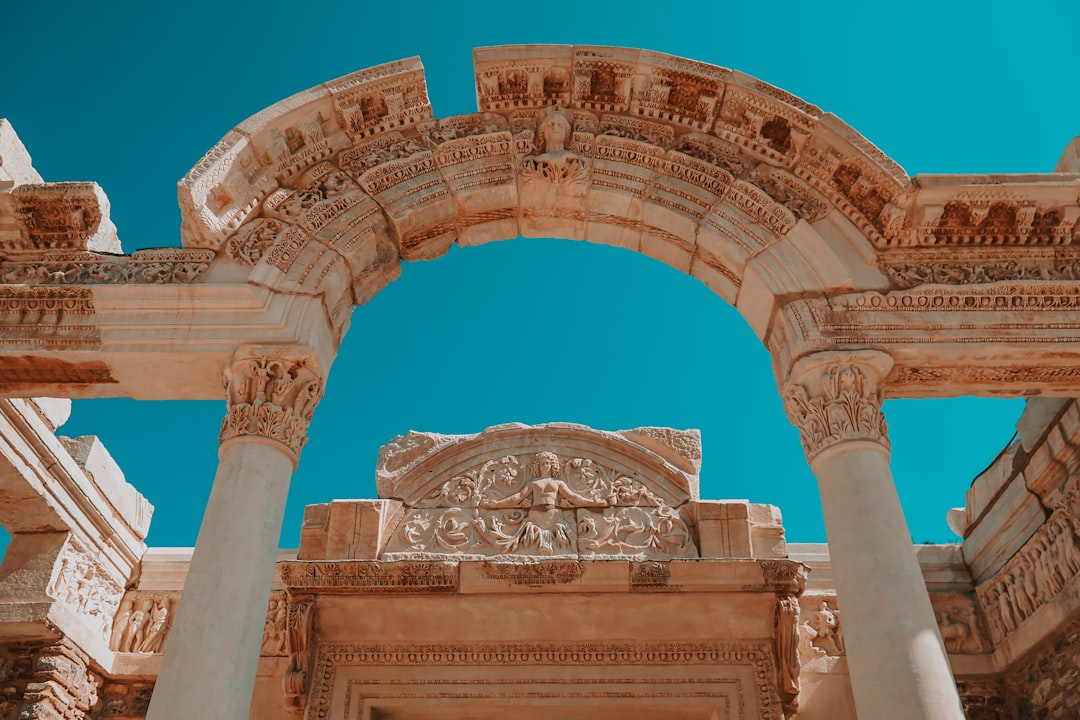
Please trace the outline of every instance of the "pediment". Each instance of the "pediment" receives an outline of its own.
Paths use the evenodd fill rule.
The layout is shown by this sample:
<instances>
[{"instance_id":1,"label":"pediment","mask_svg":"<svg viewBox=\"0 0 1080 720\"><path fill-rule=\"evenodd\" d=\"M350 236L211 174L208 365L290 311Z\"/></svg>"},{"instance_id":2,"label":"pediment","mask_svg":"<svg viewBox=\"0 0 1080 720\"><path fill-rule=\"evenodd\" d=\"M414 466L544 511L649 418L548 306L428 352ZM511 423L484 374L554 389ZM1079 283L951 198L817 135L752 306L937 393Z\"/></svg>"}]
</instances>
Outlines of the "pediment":
<instances>
[{"instance_id":1,"label":"pediment","mask_svg":"<svg viewBox=\"0 0 1080 720\"><path fill-rule=\"evenodd\" d=\"M473 435L445 435L412 432L397 438L380 450L377 477L380 498L401 501L406 514L391 538L384 557L458 555L696 557L696 544L680 508L699 497L700 433L653 427L607 432L572 424L555 423L536 426L513 424L497 426Z\"/></svg>"}]
</instances>

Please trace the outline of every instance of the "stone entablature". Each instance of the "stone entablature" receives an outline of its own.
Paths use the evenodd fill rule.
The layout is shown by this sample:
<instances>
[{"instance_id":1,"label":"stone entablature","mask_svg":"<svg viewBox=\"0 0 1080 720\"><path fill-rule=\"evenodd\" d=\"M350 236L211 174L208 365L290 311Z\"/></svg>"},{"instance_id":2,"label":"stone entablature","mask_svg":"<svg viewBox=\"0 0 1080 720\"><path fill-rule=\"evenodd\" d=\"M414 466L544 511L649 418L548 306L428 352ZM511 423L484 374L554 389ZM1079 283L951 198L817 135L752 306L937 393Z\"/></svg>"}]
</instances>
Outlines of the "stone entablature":
<instances>
[{"instance_id":1,"label":"stone entablature","mask_svg":"<svg viewBox=\"0 0 1080 720\"><path fill-rule=\"evenodd\" d=\"M594 46L525 46L478 49L474 56L478 113L435 119L416 57L362 70L295 95L250 117L222 139L180 182L183 246L122 255L101 189L91 183L42 183L9 124L0 131L0 154L8 160L0 184L0 333L9 341L0 355L6 393L77 396L216 397L218 373L236 348L221 333L247 344L294 344L318 347L325 367L346 329L352 306L366 302L400 274L401 262L440 256L454 243L467 246L524 235L585 239L644 253L699 279L736 307L771 351L781 383L791 363L814 351L872 348L888 352L895 362L882 387L892 397L950 396L967 392L1003 394L1074 394L1080 383L1077 239L1080 235L1080 180L1071 149L1053 174L908 177L895 163L835 117L777 88L733 70L648 51ZM102 358L88 365L51 357L56 352L90 350ZM164 369L153 382L132 369L150 362ZM155 308L133 318L130 306ZM35 360L32 373L19 365L28 356Z\"/></svg>"}]
</instances>

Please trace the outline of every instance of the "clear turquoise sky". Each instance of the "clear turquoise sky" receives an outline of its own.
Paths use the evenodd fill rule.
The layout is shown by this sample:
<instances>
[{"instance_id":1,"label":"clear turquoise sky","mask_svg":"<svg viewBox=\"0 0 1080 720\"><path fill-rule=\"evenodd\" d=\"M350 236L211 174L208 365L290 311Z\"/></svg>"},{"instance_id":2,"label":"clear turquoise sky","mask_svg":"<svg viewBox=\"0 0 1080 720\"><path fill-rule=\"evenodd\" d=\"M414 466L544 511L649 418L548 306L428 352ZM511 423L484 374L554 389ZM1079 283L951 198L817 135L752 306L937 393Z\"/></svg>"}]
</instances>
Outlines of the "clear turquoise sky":
<instances>
[{"instance_id":1,"label":"clear turquoise sky","mask_svg":"<svg viewBox=\"0 0 1080 720\"><path fill-rule=\"evenodd\" d=\"M248 116L290 94L364 67L413 55L422 56L437 117L475 111L470 49L477 46L521 43L602 44L648 48L742 70L838 115L902 165L910 173L1048 172L1079 127L1080 2L724 3L545 2L541 3L237 3L196 1L181 3L12 2L0 14L4 80L0 88L0 116L9 117L47 181L95 180L107 191L125 250L179 244L175 182L227 131ZM701 428L704 442L703 497L749 499L781 506L790 541L825 540L817 489L778 397L765 350L733 310L696 281L647 258L618 249L552 240L521 239L451 252L435 262L409 264L398 281L355 314L291 490L281 545L296 546L303 505L339 498L373 497L376 448L409 429L461 434L506 421L573 421L611 430L648 424ZM193 545L214 470L222 403L79 402L64 434L97 434L156 509L149 542L154 545ZM953 541L944 519L947 508L963 504L966 487L1011 438L1021 400L888 401L896 480L915 541Z\"/></svg>"}]
</instances>

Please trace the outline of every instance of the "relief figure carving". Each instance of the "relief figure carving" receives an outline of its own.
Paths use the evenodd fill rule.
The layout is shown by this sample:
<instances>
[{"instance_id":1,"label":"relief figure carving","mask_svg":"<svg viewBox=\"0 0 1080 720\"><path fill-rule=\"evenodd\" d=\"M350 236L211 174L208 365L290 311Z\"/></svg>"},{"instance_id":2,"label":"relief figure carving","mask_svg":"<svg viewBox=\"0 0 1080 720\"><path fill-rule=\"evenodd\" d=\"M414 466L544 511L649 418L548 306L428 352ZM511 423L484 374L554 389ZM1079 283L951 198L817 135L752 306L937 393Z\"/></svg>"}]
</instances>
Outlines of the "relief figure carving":
<instances>
[{"instance_id":1,"label":"relief figure carving","mask_svg":"<svg viewBox=\"0 0 1080 720\"><path fill-rule=\"evenodd\" d=\"M398 559L400 553L454 554L501 555L610 555L665 558L694 556L696 550L692 534L676 508L640 481L588 458L576 457L563 461L554 452L544 451L530 457L506 456L485 460L480 466L461 471L437 486L411 508L387 548L387 559Z\"/></svg>"},{"instance_id":2,"label":"relief figure carving","mask_svg":"<svg viewBox=\"0 0 1080 720\"><path fill-rule=\"evenodd\" d=\"M606 502L576 493L562 480L558 479L560 474L560 461L554 453L542 452L535 456L530 467L536 479L530 482L524 489L499 501L481 500L479 507L487 509L527 508L527 515L511 535L498 525L493 525L486 534L494 545L505 548L509 552L524 548L537 550L541 554L550 555L558 548L569 549L573 544L573 537L569 528L560 521L563 508L594 507L604 506Z\"/></svg>"},{"instance_id":3,"label":"relief figure carving","mask_svg":"<svg viewBox=\"0 0 1080 720\"><path fill-rule=\"evenodd\" d=\"M588 180L588 166L582 157L566 149L566 145L572 133L571 123L564 113L554 109L545 116L538 128L541 152L536 155L527 156L522 160L519 171L521 178L540 181L555 185L582 185Z\"/></svg>"},{"instance_id":4,"label":"relief figure carving","mask_svg":"<svg viewBox=\"0 0 1080 720\"><path fill-rule=\"evenodd\" d=\"M835 600L831 605L829 600L822 599L818 608L808 613L807 619L800 628L800 641L805 655L810 658L824 656L837 656L845 654L845 650L841 630L840 612L835 606Z\"/></svg>"}]
</instances>

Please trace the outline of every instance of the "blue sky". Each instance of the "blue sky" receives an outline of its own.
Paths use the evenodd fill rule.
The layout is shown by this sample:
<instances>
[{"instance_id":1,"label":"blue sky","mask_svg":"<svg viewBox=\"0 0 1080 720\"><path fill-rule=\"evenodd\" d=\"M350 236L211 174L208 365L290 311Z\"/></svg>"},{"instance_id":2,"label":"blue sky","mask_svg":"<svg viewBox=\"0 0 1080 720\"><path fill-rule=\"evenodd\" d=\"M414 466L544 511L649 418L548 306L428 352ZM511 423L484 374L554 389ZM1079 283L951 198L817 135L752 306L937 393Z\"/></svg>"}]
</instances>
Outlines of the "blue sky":
<instances>
[{"instance_id":1,"label":"blue sky","mask_svg":"<svg viewBox=\"0 0 1080 720\"><path fill-rule=\"evenodd\" d=\"M524 43L623 45L663 51L747 72L836 114L901 164L910 173L1048 172L1080 126L1078 3L908 3L877 8L873 3L492 3L230 3L197 1L184 3L10 3L0 23L6 77L0 87L0 116L9 118L47 181L95 180L106 190L125 250L179 244L175 182L228 130L262 108L301 90L364 67L417 54L423 59L436 116L475 111L470 49L477 46ZM281 545L296 546L304 504L373 495L376 448L409 429L468 433L502 422L572 421L607 429L649 425L701 428L704 442L703 497L743 498L780 505L791 542L825 540L817 491L794 430L784 417L766 352L735 311L694 280L650 259L617 249L556 240L522 239L453 251L437 261L407 265L401 278L355 314L290 492ZM154 545L193 545L214 472L222 402L174 403L79 401L64 434L99 434L133 483L157 506L149 542ZM915 541L951 541L944 511L962 503L966 487L1010 439L1021 400L888 401L894 472Z\"/></svg>"}]
</instances>

